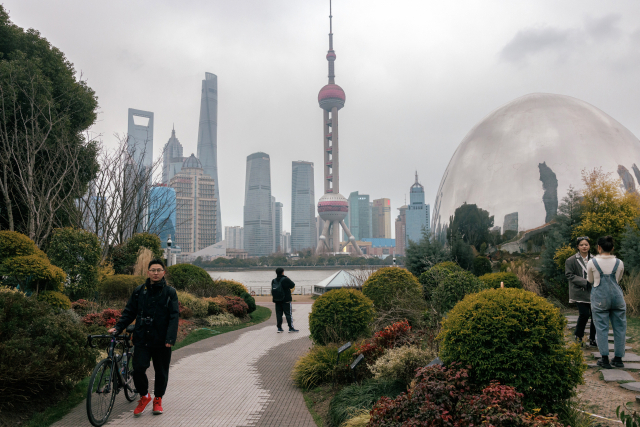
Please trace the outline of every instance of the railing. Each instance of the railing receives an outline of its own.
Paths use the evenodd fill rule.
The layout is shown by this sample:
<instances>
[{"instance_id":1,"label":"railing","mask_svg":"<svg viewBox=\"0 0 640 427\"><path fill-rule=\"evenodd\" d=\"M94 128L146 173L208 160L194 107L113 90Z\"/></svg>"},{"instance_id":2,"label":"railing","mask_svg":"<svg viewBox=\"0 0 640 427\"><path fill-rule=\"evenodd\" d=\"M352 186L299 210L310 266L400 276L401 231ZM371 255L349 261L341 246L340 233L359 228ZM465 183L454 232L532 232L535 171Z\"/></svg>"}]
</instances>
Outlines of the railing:
<instances>
[{"instance_id":1,"label":"railing","mask_svg":"<svg viewBox=\"0 0 640 427\"><path fill-rule=\"evenodd\" d=\"M271 286L247 286L249 293L253 296L271 296ZM292 290L292 295L312 295L312 286L306 286L304 287L297 287Z\"/></svg>"}]
</instances>

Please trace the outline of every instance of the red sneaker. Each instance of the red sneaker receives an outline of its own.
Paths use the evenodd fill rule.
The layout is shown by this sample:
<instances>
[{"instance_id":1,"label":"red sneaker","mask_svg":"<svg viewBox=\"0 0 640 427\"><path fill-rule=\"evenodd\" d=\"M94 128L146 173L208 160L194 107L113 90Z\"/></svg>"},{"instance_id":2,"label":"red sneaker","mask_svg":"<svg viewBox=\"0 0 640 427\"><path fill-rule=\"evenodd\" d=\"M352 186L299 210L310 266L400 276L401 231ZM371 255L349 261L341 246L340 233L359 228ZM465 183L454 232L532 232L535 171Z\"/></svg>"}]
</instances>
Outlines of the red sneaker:
<instances>
[{"instance_id":1,"label":"red sneaker","mask_svg":"<svg viewBox=\"0 0 640 427\"><path fill-rule=\"evenodd\" d=\"M141 415L146 409L147 405L151 402L152 398L148 393L146 396L142 396L138 401L138 405L134 411L134 416L137 417Z\"/></svg>"},{"instance_id":2,"label":"red sneaker","mask_svg":"<svg viewBox=\"0 0 640 427\"><path fill-rule=\"evenodd\" d=\"M163 413L162 402L162 398L160 397L155 397L153 400L153 413L154 415L158 415Z\"/></svg>"}]
</instances>

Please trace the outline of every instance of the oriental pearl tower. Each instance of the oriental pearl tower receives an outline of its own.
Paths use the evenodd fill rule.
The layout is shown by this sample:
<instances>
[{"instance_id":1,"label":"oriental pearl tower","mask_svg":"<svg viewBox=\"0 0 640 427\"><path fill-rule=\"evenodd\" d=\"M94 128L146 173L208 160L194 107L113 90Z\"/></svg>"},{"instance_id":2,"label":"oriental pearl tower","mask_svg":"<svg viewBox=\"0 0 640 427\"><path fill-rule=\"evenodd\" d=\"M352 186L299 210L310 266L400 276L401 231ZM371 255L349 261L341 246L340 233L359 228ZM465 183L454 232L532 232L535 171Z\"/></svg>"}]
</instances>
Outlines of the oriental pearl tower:
<instances>
[{"instance_id":1,"label":"oriental pearl tower","mask_svg":"<svg viewBox=\"0 0 640 427\"><path fill-rule=\"evenodd\" d=\"M342 227L349 240L346 244L351 243L359 256L362 252L356 243L344 220L348 213L348 200L339 193L339 147L338 124L338 111L344 107L346 96L342 88L335 83L334 64L336 57L333 47L332 18L330 2L330 16L329 50L326 56L328 63L328 84L321 89L318 95L319 106L323 109L324 183L324 194L318 202L318 214L325 222L321 233L316 251L318 253L327 251L337 253L343 249L340 240L340 227Z\"/></svg>"}]
</instances>

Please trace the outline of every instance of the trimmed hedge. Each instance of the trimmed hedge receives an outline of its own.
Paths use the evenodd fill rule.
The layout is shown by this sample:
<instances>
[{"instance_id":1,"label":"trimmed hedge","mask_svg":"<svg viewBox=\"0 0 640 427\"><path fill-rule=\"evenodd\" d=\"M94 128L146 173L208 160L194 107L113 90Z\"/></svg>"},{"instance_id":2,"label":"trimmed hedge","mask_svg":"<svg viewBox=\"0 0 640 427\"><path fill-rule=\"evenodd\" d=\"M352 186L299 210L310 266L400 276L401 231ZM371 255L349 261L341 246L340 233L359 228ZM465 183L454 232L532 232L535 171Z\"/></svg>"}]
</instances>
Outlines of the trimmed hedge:
<instances>
[{"instance_id":1,"label":"trimmed hedge","mask_svg":"<svg viewBox=\"0 0 640 427\"><path fill-rule=\"evenodd\" d=\"M564 329L567 321L558 310L545 299L520 289L489 289L476 294L468 295L450 311L438 336L441 351L440 357L445 364L458 362L465 366L472 366L472 381L485 386L494 380L513 387L525 394L523 401L527 409L542 408L542 413L555 412L559 404L573 395L575 387L583 382L582 375L586 369L581 348L576 343L567 349L564 340Z\"/></svg>"},{"instance_id":2,"label":"trimmed hedge","mask_svg":"<svg viewBox=\"0 0 640 427\"><path fill-rule=\"evenodd\" d=\"M356 339L365 336L369 333L369 323L374 319L374 309L372 301L361 292L353 289L343 288L329 291L320 296L313 304L309 319L310 336L315 343L323 345L333 342L342 344L347 341Z\"/></svg>"},{"instance_id":3,"label":"trimmed hedge","mask_svg":"<svg viewBox=\"0 0 640 427\"><path fill-rule=\"evenodd\" d=\"M454 267L450 265L442 266L439 263L421 275L421 281L424 285L424 293L427 300L439 315L443 315L453 308L457 302L463 299L466 295L478 292L487 288L487 285L471 273L458 267Z\"/></svg>"},{"instance_id":4,"label":"trimmed hedge","mask_svg":"<svg viewBox=\"0 0 640 427\"><path fill-rule=\"evenodd\" d=\"M60 293L63 289L66 276L62 269L51 264L45 254L35 254L33 255L17 256L6 259L2 265L0 274L14 278L20 285L21 290L26 291L38 292L46 290L59 291Z\"/></svg>"},{"instance_id":5,"label":"trimmed hedge","mask_svg":"<svg viewBox=\"0 0 640 427\"><path fill-rule=\"evenodd\" d=\"M443 275L447 275L450 273L460 271L464 271L464 269L454 262L450 261L446 261L435 265L420 275L419 280L423 288L423 293L424 297L427 301L431 301L431 296L433 291L437 286Z\"/></svg>"},{"instance_id":6,"label":"trimmed hedge","mask_svg":"<svg viewBox=\"0 0 640 427\"><path fill-rule=\"evenodd\" d=\"M391 309L397 305L397 296L400 294L409 300L421 300L422 290L420 284L414 275L404 268L394 267L386 267L376 270L364 283L362 289L362 293L367 297L372 300L376 309L384 311Z\"/></svg>"},{"instance_id":7,"label":"trimmed hedge","mask_svg":"<svg viewBox=\"0 0 640 427\"><path fill-rule=\"evenodd\" d=\"M1 230L0 233L0 265L7 259L19 256L36 255L41 256L45 255L28 236L14 231Z\"/></svg>"},{"instance_id":8,"label":"trimmed hedge","mask_svg":"<svg viewBox=\"0 0 640 427\"><path fill-rule=\"evenodd\" d=\"M235 296L242 297L244 293L248 294L248 290L245 285L239 282L234 280L222 279L217 279L213 281L216 289L219 295L230 295Z\"/></svg>"},{"instance_id":9,"label":"trimmed hedge","mask_svg":"<svg viewBox=\"0 0 640 427\"><path fill-rule=\"evenodd\" d=\"M52 306L60 309L65 310L71 309L71 302L69 298L61 292L53 291L45 291L39 293L37 297L38 301L44 302Z\"/></svg>"},{"instance_id":10,"label":"trimmed hedge","mask_svg":"<svg viewBox=\"0 0 640 427\"><path fill-rule=\"evenodd\" d=\"M522 289L522 285L520 281L517 276L513 273L509 272L501 272L497 273L493 273L483 275L478 278L485 283L488 287L496 289L500 287L501 282L503 282L505 288L517 288Z\"/></svg>"},{"instance_id":11,"label":"trimmed hedge","mask_svg":"<svg viewBox=\"0 0 640 427\"><path fill-rule=\"evenodd\" d=\"M145 283L145 279L139 276L125 275L114 275L108 276L98 285L98 290L102 298L110 300L121 299L128 299L132 294L135 288Z\"/></svg>"},{"instance_id":12,"label":"trimmed hedge","mask_svg":"<svg viewBox=\"0 0 640 427\"><path fill-rule=\"evenodd\" d=\"M166 280L177 290L186 291L194 295L201 297L213 297L218 295L215 291L214 282L210 275L203 269L191 264L177 264L167 268Z\"/></svg>"},{"instance_id":13,"label":"trimmed hedge","mask_svg":"<svg viewBox=\"0 0 640 427\"><path fill-rule=\"evenodd\" d=\"M257 307L256 308L256 303L254 298L249 294L249 293L245 292L239 297L243 298L244 302L247 304L248 308L248 313L251 313L255 311Z\"/></svg>"}]
</instances>

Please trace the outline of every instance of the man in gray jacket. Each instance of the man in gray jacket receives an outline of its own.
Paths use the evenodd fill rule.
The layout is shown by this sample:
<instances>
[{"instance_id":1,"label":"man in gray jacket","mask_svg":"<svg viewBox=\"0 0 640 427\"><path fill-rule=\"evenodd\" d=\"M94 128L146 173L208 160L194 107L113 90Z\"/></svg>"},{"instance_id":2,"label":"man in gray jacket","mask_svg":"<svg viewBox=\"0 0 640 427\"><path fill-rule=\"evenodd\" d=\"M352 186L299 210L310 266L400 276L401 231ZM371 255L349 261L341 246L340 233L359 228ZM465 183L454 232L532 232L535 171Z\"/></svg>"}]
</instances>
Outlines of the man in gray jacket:
<instances>
[{"instance_id":1,"label":"man in gray jacket","mask_svg":"<svg viewBox=\"0 0 640 427\"><path fill-rule=\"evenodd\" d=\"M587 264L591 258L590 251L590 246L588 237L584 236L577 239L578 253L568 258L565 263L565 275L569 283L569 302L577 305L579 315L575 331L575 340L582 345L586 324L590 317L592 317L590 295L591 287L587 280ZM589 346L593 347L597 347L596 340L596 329L592 318L590 327L589 342Z\"/></svg>"}]
</instances>

